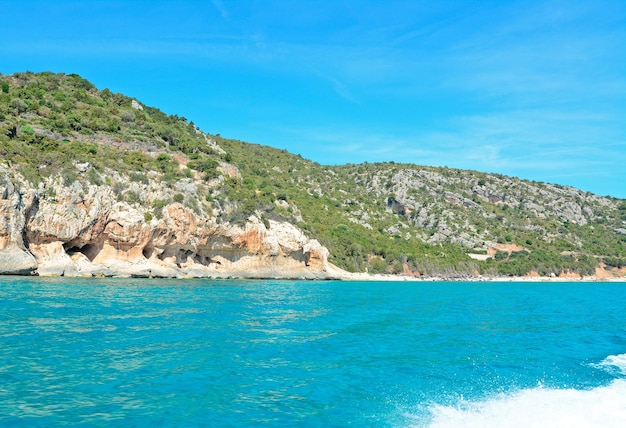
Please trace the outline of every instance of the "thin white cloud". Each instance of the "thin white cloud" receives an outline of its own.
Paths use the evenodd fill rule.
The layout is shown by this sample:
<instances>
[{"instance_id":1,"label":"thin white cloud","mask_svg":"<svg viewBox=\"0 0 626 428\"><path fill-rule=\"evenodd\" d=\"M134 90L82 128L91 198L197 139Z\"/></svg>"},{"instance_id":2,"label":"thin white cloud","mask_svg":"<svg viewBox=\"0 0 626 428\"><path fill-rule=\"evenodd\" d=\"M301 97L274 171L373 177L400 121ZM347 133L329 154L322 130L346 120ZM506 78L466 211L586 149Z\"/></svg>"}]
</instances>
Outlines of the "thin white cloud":
<instances>
[{"instance_id":1,"label":"thin white cloud","mask_svg":"<svg viewBox=\"0 0 626 428\"><path fill-rule=\"evenodd\" d=\"M281 126L277 128L278 134L290 134L312 153L314 159L323 163L339 164L348 162L377 161L390 161L445 166L489 172L495 172L543 181L557 180L564 183L579 184L575 179L587 178L591 176L616 178L624 175L623 166L626 162L626 141L603 124L612 118L593 112L583 111L573 111L568 114L559 110L538 109L469 116L449 120L443 130L422 132L382 133L374 125L359 128L344 126L298 127L289 129ZM602 184L596 183L594 188L586 187L598 192Z\"/></svg>"},{"instance_id":2,"label":"thin white cloud","mask_svg":"<svg viewBox=\"0 0 626 428\"><path fill-rule=\"evenodd\" d=\"M229 12L224 5L224 3L220 0L211 0L211 2L214 8L219 12L223 19L228 20L230 19L230 14Z\"/></svg>"}]
</instances>

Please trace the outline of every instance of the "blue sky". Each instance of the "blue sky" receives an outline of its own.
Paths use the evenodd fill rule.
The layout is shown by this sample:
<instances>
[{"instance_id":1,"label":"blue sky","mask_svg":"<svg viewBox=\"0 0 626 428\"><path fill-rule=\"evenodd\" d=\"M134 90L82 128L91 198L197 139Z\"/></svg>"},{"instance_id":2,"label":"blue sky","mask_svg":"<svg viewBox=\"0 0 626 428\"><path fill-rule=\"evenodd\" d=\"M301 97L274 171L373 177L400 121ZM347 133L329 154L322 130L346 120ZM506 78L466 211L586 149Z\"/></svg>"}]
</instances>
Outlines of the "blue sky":
<instances>
[{"instance_id":1,"label":"blue sky","mask_svg":"<svg viewBox=\"0 0 626 428\"><path fill-rule=\"evenodd\" d=\"M285 149L323 164L391 161L472 169L573 186L602 195L626 198L626 1L594 1L283 1L226 0L200 1L56 1L0 0L3 19L0 28L0 72L6 74L24 70L78 73L100 87L123 93L169 113L187 117L206 132Z\"/></svg>"}]
</instances>

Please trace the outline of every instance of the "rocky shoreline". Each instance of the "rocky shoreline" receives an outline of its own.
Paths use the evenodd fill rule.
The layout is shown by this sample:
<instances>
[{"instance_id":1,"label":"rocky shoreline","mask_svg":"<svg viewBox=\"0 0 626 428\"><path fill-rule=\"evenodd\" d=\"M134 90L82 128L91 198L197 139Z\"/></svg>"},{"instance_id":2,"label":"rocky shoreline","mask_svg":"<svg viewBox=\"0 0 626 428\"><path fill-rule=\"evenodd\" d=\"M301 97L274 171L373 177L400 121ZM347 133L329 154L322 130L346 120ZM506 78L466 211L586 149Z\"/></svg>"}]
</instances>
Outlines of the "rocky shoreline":
<instances>
[{"instance_id":1,"label":"rocky shoreline","mask_svg":"<svg viewBox=\"0 0 626 428\"><path fill-rule=\"evenodd\" d=\"M610 271L598 268L595 275L582 277L572 274L564 274L560 277L542 277L538 275L519 277L498 277L467 275L457 277L439 276L380 275L364 273L350 273L328 262L329 251L315 239L311 239L291 223L260 218L254 215L248 217L243 224L220 220L219 213L196 211L178 202L171 202L161 208L157 219L145 205L127 203L116 198L112 186L83 184L77 181L69 187L52 178L35 189L23 179L12 177L9 170L0 165L0 275L22 275L84 277L199 278L295 279L310 280L389 281L626 281L626 270ZM160 189L156 185L136 189L146 193L153 192L151 198L158 201Z\"/></svg>"},{"instance_id":2,"label":"rocky shoreline","mask_svg":"<svg viewBox=\"0 0 626 428\"><path fill-rule=\"evenodd\" d=\"M219 223L217 217L197 212L178 202L169 203L161 209L159 218L149 218L146 207L117 200L110 186L80 185L64 186L51 180L38 188L29 188L26 182L13 183L5 173L4 184L0 188L0 274L81 277L175 277L340 279L345 273L328 262L328 250L316 240L309 238L290 223L250 217L243 224Z\"/></svg>"},{"instance_id":3,"label":"rocky shoreline","mask_svg":"<svg viewBox=\"0 0 626 428\"><path fill-rule=\"evenodd\" d=\"M154 275L144 270L138 271L134 268L129 266L116 270L109 267L104 270L99 270L95 273L75 273L67 275L63 273L44 273L40 274L35 271L22 274L6 273L0 274L2 276L58 277L81 278L124 278L165 279L205 279L226 280L230 279L237 280L296 280L319 281L331 280L349 282L487 282L534 283L567 283L578 282L585 283L608 282L626 282L626 277L613 276L609 277L586 276L577 278L567 277L548 277L544 276L534 277L493 277L489 276L461 277L425 276L420 277L386 274L348 273L339 269L319 274L303 273L299 275L288 275L268 269L262 271L248 272L238 271L214 273L208 273L199 271L187 272L180 272L174 275Z\"/></svg>"}]
</instances>

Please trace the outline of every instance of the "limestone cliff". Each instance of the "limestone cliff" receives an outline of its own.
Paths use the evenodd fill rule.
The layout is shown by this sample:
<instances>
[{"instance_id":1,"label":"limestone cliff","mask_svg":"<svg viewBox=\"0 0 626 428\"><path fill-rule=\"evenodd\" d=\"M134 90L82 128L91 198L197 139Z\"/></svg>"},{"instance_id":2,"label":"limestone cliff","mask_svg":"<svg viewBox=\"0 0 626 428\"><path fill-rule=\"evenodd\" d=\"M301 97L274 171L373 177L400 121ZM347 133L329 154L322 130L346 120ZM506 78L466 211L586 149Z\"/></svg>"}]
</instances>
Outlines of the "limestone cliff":
<instances>
[{"instance_id":1,"label":"limestone cliff","mask_svg":"<svg viewBox=\"0 0 626 428\"><path fill-rule=\"evenodd\" d=\"M78 181L67 187L51 178L36 189L2 166L0 192L0 274L25 274L81 276L190 277L293 278L322 279L341 277L342 271L327 262L328 252L318 241L310 239L294 226L288 223L270 220L264 222L252 214L242 225L217 222L214 216L195 212L178 202L173 202L163 207L160 219L146 220L145 207L117 200L111 186L83 184Z\"/></svg>"}]
</instances>

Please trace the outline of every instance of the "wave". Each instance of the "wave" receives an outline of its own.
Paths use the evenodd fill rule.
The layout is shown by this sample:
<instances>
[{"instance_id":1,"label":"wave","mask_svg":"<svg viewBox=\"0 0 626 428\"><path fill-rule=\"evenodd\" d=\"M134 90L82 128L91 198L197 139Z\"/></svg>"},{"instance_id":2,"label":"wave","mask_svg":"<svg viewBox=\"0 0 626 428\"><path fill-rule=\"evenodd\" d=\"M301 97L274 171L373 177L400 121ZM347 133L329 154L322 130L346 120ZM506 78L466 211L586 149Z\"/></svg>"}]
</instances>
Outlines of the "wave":
<instances>
[{"instance_id":1,"label":"wave","mask_svg":"<svg viewBox=\"0 0 626 428\"><path fill-rule=\"evenodd\" d=\"M465 427L469 428L478 427L482 428L497 427L566 427L571 428L624 427L626 419L626 378L617 378L607 385L588 389L556 389L540 387L504 394L481 401L462 401L453 406L433 405L429 406L430 422L424 426L431 428ZM610 356L593 366L608 371L621 377L626 376L626 354Z\"/></svg>"},{"instance_id":2,"label":"wave","mask_svg":"<svg viewBox=\"0 0 626 428\"><path fill-rule=\"evenodd\" d=\"M598 368L603 369L614 375L619 375L626 376L626 354L621 354L619 355L611 355L606 358L601 362L597 364L592 364L592 366Z\"/></svg>"}]
</instances>

